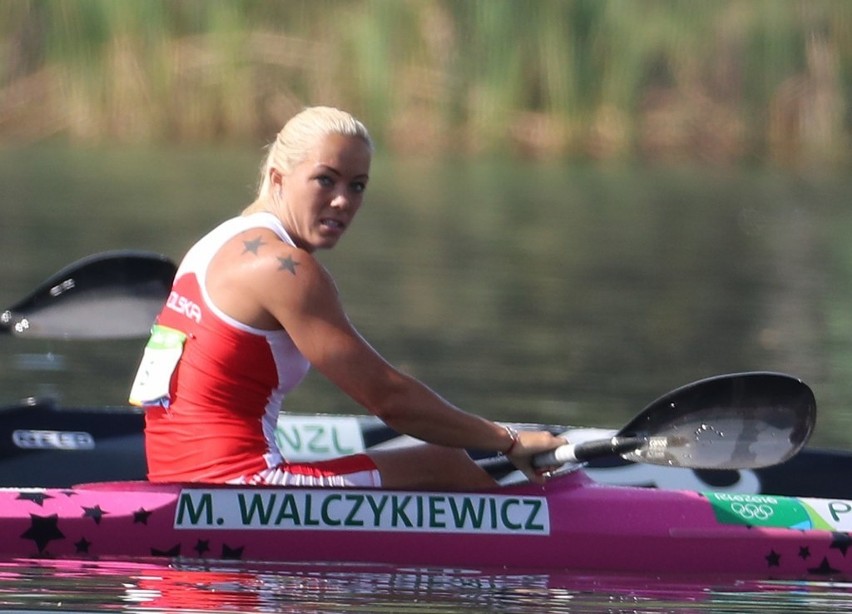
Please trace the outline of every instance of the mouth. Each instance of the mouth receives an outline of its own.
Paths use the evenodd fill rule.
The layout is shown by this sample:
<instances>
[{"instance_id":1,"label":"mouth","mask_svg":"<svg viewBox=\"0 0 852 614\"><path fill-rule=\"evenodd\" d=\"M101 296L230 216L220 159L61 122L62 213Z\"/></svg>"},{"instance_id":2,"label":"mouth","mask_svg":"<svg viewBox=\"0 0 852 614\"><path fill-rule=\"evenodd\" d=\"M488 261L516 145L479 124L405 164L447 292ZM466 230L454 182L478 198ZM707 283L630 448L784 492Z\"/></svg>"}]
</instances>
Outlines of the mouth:
<instances>
[{"instance_id":1,"label":"mouth","mask_svg":"<svg viewBox=\"0 0 852 614\"><path fill-rule=\"evenodd\" d=\"M324 228L337 232L343 232L346 227L345 223L339 220L332 218L322 218L320 221L320 225Z\"/></svg>"}]
</instances>

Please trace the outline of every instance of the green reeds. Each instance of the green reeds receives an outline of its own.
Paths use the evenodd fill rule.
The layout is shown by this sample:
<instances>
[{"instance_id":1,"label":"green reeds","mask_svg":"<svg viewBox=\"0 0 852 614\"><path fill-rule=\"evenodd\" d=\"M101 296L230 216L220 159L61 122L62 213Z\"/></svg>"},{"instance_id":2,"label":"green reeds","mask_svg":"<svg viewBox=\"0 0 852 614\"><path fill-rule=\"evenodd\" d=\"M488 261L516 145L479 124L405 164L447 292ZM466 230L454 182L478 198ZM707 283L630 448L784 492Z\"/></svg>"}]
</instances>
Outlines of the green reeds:
<instances>
[{"instance_id":1,"label":"green reeds","mask_svg":"<svg viewBox=\"0 0 852 614\"><path fill-rule=\"evenodd\" d=\"M737 163L768 158L787 163L840 163L845 161L850 127L847 108L852 79L852 3L823 0L337 0L0 0L0 139L35 140L56 136L80 141L161 141L266 140L296 110L311 103L343 106L365 119L383 146L394 151L485 154L511 152L542 157L693 159Z\"/></svg>"}]
</instances>

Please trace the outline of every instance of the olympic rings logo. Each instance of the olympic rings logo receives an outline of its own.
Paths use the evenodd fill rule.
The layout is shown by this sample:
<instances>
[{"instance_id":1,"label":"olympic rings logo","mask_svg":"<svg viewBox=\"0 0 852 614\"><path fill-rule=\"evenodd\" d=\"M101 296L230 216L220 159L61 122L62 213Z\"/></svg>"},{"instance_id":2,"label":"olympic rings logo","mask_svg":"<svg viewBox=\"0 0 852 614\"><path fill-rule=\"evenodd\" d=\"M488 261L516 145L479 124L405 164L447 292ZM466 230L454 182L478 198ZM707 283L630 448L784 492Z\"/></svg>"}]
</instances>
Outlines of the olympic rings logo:
<instances>
[{"instance_id":1,"label":"olympic rings logo","mask_svg":"<svg viewBox=\"0 0 852 614\"><path fill-rule=\"evenodd\" d=\"M765 504L745 503L731 503L731 510L742 518L748 520L757 520L764 521L768 519L775 513L771 506Z\"/></svg>"}]
</instances>

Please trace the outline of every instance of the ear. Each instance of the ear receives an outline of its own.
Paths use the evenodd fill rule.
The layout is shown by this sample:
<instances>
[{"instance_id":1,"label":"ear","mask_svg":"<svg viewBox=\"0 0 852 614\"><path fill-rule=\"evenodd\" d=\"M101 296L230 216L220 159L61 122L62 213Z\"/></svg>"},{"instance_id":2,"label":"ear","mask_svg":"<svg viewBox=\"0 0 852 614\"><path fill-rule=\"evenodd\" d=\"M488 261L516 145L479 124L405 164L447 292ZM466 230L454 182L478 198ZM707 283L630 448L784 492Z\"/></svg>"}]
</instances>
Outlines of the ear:
<instances>
[{"instance_id":1,"label":"ear","mask_svg":"<svg viewBox=\"0 0 852 614\"><path fill-rule=\"evenodd\" d=\"M284 174L278 169L274 167L270 167L268 171L269 183L271 190L279 189L283 186L284 182Z\"/></svg>"}]
</instances>

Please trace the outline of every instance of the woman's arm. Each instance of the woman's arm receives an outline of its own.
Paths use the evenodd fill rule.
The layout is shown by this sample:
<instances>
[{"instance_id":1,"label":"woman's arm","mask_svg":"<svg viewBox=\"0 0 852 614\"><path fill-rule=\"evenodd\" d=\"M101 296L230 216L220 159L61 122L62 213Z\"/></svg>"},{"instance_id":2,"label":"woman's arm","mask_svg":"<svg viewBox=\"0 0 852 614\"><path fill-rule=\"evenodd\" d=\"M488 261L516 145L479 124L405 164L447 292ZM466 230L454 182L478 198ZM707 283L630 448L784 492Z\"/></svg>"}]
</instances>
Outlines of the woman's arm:
<instances>
[{"instance_id":1,"label":"woman's arm","mask_svg":"<svg viewBox=\"0 0 852 614\"><path fill-rule=\"evenodd\" d=\"M396 430L432 443L455 447L503 451L513 446L514 435L503 426L457 408L417 379L401 372L385 360L356 330L343 310L335 284L328 273L312 256L301 250L282 245L261 269L258 290L258 300L286 330L298 348L313 366L357 402ZM513 455L548 450L563 442L547 433L523 433L521 441L514 445ZM286 262L283 268L277 263Z\"/></svg>"},{"instance_id":2,"label":"woman's arm","mask_svg":"<svg viewBox=\"0 0 852 614\"><path fill-rule=\"evenodd\" d=\"M565 442L545 431L528 431L515 435L499 424L457 408L417 379L401 372L385 360L356 330L344 312L335 284L326 270L307 252L267 237L255 253L246 253L238 242L222 250L211 264L207 282L208 290L218 306L231 316L251 326L269 329L283 326L301 352L313 366L357 402L396 430L431 443L460 448L506 451L511 449L511 459L530 475L529 456L552 449Z\"/></svg>"}]
</instances>

